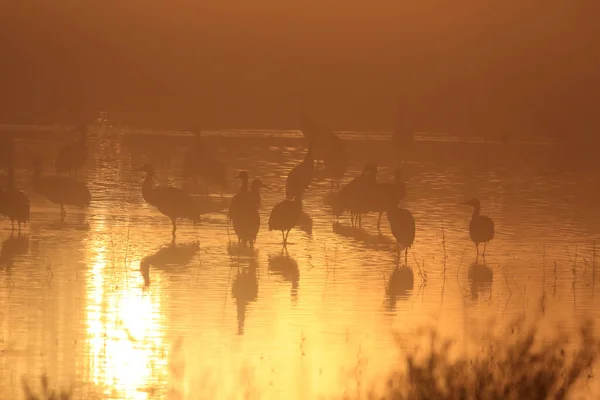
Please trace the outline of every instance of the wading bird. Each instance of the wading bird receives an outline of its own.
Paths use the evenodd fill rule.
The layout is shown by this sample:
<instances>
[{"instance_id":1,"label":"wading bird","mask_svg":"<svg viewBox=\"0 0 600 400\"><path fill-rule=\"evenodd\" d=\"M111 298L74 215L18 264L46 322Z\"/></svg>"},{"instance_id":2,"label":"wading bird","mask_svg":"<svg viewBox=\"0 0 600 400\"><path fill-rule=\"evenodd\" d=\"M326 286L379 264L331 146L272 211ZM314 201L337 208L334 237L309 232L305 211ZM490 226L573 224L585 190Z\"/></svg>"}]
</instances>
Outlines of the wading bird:
<instances>
[{"instance_id":1,"label":"wading bird","mask_svg":"<svg viewBox=\"0 0 600 400\"><path fill-rule=\"evenodd\" d=\"M312 181L314 174L314 162L312 144L311 144L302 162L292 169L288 175L286 182L286 198L289 200L298 197L302 197L305 191Z\"/></svg>"},{"instance_id":2,"label":"wading bird","mask_svg":"<svg viewBox=\"0 0 600 400\"><path fill-rule=\"evenodd\" d=\"M89 207L91 200L91 194L86 184L64 176L42 176L42 168L39 160L34 160L33 185L34 190L40 195L46 198L51 202L60 206L61 214L61 221L65 221L66 213L64 206L75 206L81 208Z\"/></svg>"},{"instance_id":3,"label":"wading bird","mask_svg":"<svg viewBox=\"0 0 600 400\"><path fill-rule=\"evenodd\" d=\"M377 166L373 163L367 163L361 175L355 178L342 188L333 200L332 205L333 211L336 217L341 215L345 211L349 211L351 218L351 225L361 227L362 223L362 215L370 211L372 207L372 198L373 194L377 189Z\"/></svg>"},{"instance_id":4,"label":"wading bird","mask_svg":"<svg viewBox=\"0 0 600 400\"><path fill-rule=\"evenodd\" d=\"M72 130L79 132L79 137L78 141L62 148L58 154L55 163L55 169L57 173L69 173L77 171L83 167L88 157L89 151L86 142L88 131L86 126L82 125Z\"/></svg>"},{"instance_id":5,"label":"wading bird","mask_svg":"<svg viewBox=\"0 0 600 400\"><path fill-rule=\"evenodd\" d=\"M404 183L402 180L402 171L400 167L395 168L394 183L378 183L371 199L372 207L370 211L374 211L379 213L377 228L379 232L382 215L385 212L389 209L391 205L396 206L406 196L406 188Z\"/></svg>"},{"instance_id":6,"label":"wading bird","mask_svg":"<svg viewBox=\"0 0 600 400\"><path fill-rule=\"evenodd\" d=\"M199 208L196 204L191 196L179 188L164 186L153 187L153 180L155 173L154 165L146 164L138 170L146 173L146 177L142 186L142 194L146 202L155 207L164 215L170 218L173 226L172 233L174 237L177 229L176 224L176 218L186 218L198 223L200 213Z\"/></svg>"},{"instance_id":7,"label":"wading bird","mask_svg":"<svg viewBox=\"0 0 600 400\"><path fill-rule=\"evenodd\" d=\"M240 190L231 200L227 216L229 220L234 220L239 214L244 212L245 208L249 204L253 203L255 200L252 196L248 189L248 181L249 179L247 171L240 171L236 178L236 179L240 179L241 183L240 186Z\"/></svg>"},{"instance_id":8,"label":"wading bird","mask_svg":"<svg viewBox=\"0 0 600 400\"><path fill-rule=\"evenodd\" d=\"M232 200L233 212L231 206L229 214L232 221L234 230L238 238L239 243L249 243L251 247L256 239L260 226L260 221L259 208L261 203L260 188L267 187L260 179L254 179L251 185L250 192L246 192L242 197L238 197L234 203ZM247 176L243 180L242 186L247 180Z\"/></svg>"},{"instance_id":9,"label":"wading bird","mask_svg":"<svg viewBox=\"0 0 600 400\"><path fill-rule=\"evenodd\" d=\"M405 250L405 264L407 267L407 254L408 250L413 244L415 237L415 221L411 213L407 210L399 207L395 204L390 204L390 208L387 212L388 219L393 236L396 238L397 248L397 256L399 260L401 250Z\"/></svg>"},{"instance_id":10,"label":"wading bird","mask_svg":"<svg viewBox=\"0 0 600 400\"><path fill-rule=\"evenodd\" d=\"M300 198L297 197L293 200L287 199L275 205L271 212L269 220L269 231L278 230L282 232L283 243L284 247L287 245L287 240L290 230L298 224L302 213L302 206Z\"/></svg>"},{"instance_id":11,"label":"wading bird","mask_svg":"<svg viewBox=\"0 0 600 400\"><path fill-rule=\"evenodd\" d=\"M0 193L0 213L3 214L11 220L12 225L12 229L14 232L14 222L18 222L18 231L21 232L21 224L25 224L29 221L30 211L30 205L28 196L22 192L16 189L14 174L14 169L9 166L8 173L8 184L7 189Z\"/></svg>"},{"instance_id":12,"label":"wading bird","mask_svg":"<svg viewBox=\"0 0 600 400\"><path fill-rule=\"evenodd\" d=\"M492 219L486 216L480 215L480 210L481 208L479 199L473 199L462 204L473 206L473 212L469 227L469 232L471 240L476 244L477 252L477 256L479 256L479 244L484 243L483 257L485 257L487 242L491 241L494 237L494 223Z\"/></svg>"}]
</instances>

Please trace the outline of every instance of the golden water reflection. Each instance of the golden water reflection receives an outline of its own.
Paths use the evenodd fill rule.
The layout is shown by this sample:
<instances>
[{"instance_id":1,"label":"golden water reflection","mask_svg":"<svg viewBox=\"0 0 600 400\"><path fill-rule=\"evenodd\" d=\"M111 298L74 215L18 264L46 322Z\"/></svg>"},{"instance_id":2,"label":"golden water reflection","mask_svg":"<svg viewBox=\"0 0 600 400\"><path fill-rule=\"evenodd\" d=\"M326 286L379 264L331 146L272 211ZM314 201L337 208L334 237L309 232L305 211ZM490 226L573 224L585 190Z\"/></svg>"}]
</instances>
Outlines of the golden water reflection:
<instances>
[{"instance_id":1,"label":"golden water reflection","mask_svg":"<svg viewBox=\"0 0 600 400\"><path fill-rule=\"evenodd\" d=\"M89 379L96 385L103 388L106 395L130 399L146 399L148 394L163 390L168 374L168 351L165 341L165 314L163 308L163 295L160 285L156 285L150 290L144 290L140 282L140 276L133 271L126 273L111 265L109 251L111 244L107 237L97 234L97 241L92 243L89 258L92 262L87 285L86 309ZM140 261L131 260L134 265Z\"/></svg>"}]
</instances>

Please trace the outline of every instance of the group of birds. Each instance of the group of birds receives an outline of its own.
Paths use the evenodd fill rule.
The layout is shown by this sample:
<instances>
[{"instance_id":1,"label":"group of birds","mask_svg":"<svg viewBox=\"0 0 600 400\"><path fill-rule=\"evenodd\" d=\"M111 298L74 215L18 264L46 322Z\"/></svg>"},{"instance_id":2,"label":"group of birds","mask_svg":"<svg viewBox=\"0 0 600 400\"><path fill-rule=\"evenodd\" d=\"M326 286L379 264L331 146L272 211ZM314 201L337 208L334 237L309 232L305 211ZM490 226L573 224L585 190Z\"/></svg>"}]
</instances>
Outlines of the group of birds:
<instances>
[{"instance_id":1,"label":"group of birds","mask_svg":"<svg viewBox=\"0 0 600 400\"><path fill-rule=\"evenodd\" d=\"M281 231L283 246L287 245L289 232L299 224L303 215L302 198L314 179L316 169L322 161L326 173L331 179L332 192L329 200L333 214L337 220L345 212L349 213L352 227L362 228L362 216L369 213L378 213L377 229L380 233L382 215L386 213L390 229L396 240L398 257L404 249L406 264L408 250L415 240L415 220L409 210L398 206L406 194L406 187L402 180L402 171L400 167L395 168L394 182L377 182L377 164L367 162L362 173L340 188L340 183L347 169L348 159L343 140L332 131L303 115L300 119L302 132L309 143L304 159L289 172L285 186L285 199L275 205L271 211L268 223L269 230ZM69 205L81 207L89 206L91 201L90 191L84 183L73 178L86 162L89 153L86 143L87 127L81 126L75 129L79 132L79 140L61 149L55 160L56 173L64 175L43 176L40 161L33 160L32 186L36 192L61 208L61 222L66 217L65 206ZM258 178L249 183L248 171L240 171L236 178L240 181L239 192L232 197L227 214L227 219L232 225L240 244L255 245L260 228L261 188L271 189ZM146 174L142 187L142 194L145 201L156 208L171 220L173 238L176 234L178 219L185 218L197 223L202 212L195 198L181 188L154 185L155 169L152 164L146 164L137 170ZM222 192L228 188L227 170L214 151L204 140L200 132L196 130L194 142L183 160L182 173L184 179L201 179L207 189L217 187ZM14 176L14 142L9 139L0 139L0 168L5 169L7 178L4 189L0 187L0 213L6 216L21 229L21 225L29 220L29 197L17 189ZM479 243L487 244L494 236L494 224L490 218L480 215L480 202L474 199L466 203L474 208L469 227L470 237L476 245L479 256ZM413 136L404 132L395 132L391 142L405 150L412 145Z\"/></svg>"},{"instance_id":2,"label":"group of birds","mask_svg":"<svg viewBox=\"0 0 600 400\"><path fill-rule=\"evenodd\" d=\"M91 201L91 194L85 183L77 180L73 177L83 166L87 160L89 151L86 144L88 129L84 126L79 126L72 131L80 133L77 141L64 147L59 151L55 160L55 173L64 175L42 176L42 166L39 159L32 159L32 186L35 192L60 207L61 222L66 216L65 206L75 206L83 208L89 206ZM14 139L4 136L0 141L0 170L5 170L5 181L0 187L0 214L11 220L12 230L15 231L15 222L20 233L21 226L30 220L30 203L28 195L18 189L15 180L15 148Z\"/></svg>"}]
</instances>

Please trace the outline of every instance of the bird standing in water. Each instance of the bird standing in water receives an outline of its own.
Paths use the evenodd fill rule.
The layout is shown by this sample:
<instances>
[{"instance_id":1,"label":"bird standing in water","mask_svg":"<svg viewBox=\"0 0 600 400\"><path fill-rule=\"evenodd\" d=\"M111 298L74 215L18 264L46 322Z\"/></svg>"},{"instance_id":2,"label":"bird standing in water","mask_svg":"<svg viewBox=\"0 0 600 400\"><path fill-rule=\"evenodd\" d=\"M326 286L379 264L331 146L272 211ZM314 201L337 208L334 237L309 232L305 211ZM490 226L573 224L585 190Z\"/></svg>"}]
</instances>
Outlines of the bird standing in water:
<instances>
[{"instance_id":1,"label":"bird standing in water","mask_svg":"<svg viewBox=\"0 0 600 400\"><path fill-rule=\"evenodd\" d=\"M260 228L260 218L259 209L261 201L260 194L260 188L266 187L260 179L255 179L252 183L250 192L250 196L246 196L240 201L236 203L237 209L234 209L232 221L234 230L238 237L238 241L242 243L249 243L251 247L256 240L258 232Z\"/></svg>"},{"instance_id":2,"label":"bird standing in water","mask_svg":"<svg viewBox=\"0 0 600 400\"><path fill-rule=\"evenodd\" d=\"M484 242L484 247L482 255L485 257L487 242L491 241L494 237L494 223L492 219L486 216L480 215L480 211L481 207L479 199L472 199L469 201L462 204L473 206L473 212L469 227L469 232L471 240L476 244L477 252L477 256L479 256L479 244Z\"/></svg>"},{"instance_id":3,"label":"bird standing in water","mask_svg":"<svg viewBox=\"0 0 600 400\"><path fill-rule=\"evenodd\" d=\"M46 197L51 202L60 206L61 212L61 221L64 221L66 214L64 207L66 205L84 208L89 206L91 201L91 194L86 184L64 176L42 176L42 168L39 160L34 160L33 187L36 192L42 196Z\"/></svg>"},{"instance_id":4,"label":"bird standing in water","mask_svg":"<svg viewBox=\"0 0 600 400\"><path fill-rule=\"evenodd\" d=\"M387 212L387 216L392 233L396 239L397 245L397 256L399 260L401 250L405 250L405 264L407 267L407 254L408 250L413 244L415 237L415 230L416 232L414 216L407 210L399 207L394 203L392 202L388 211Z\"/></svg>"},{"instance_id":5,"label":"bird standing in water","mask_svg":"<svg viewBox=\"0 0 600 400\"><path fill-rule=\"evenodd\" d=\"M14 232L14 222L18 222L18 231L21 232L21 224L25 224L29 221L30 211L30 205L28 196L22 192L16 189L13 167L8 167L8 184L7 189L0 193L0 213L6 215L11 221L12 225L12 229Z\"/></svg>"},{"instance_id":6,"label":"bird standing in water","mask_svg":"<svg viewBox=\"0 0 600 400\"><path fill-rule=\"evenodd\" d=\"M58 154L55 163L55 168L57 173L71 173L77 171L83 167L88 157L89 151L86 142L88 130L87 127L82 125L74 129L74 131L78 131L80 135L78 141L62 148Z\"/></svg>"},{"instance_id":7,"label":"bird standing in water","mask_svg":"<svg viewBox=\"0 0 600 400\"><path fill-rule=\"evenodd\" d=\"M302 214L302 206L300 198L297 197L293 200L287 199L275 205L271 212L269 220L269 231L278 230L282 232L283 243L284 247L287 245L287 240L290 230L297 225Z\"/></svg>"},{"instance_id":8,"label":"bird standing in water","mask_svg":"<svg viewBox=\"0 0 600 400\"><path fill-rule=\"evenodd\" d=\"M155 207L164 215L170 218L173 226L172 235L175 236L177 228L176 223L176 218L186 218L198 223L200 213L199 209L191 196L179 188L164 186L153 186L153 180L155 173L154 165L147 164L138 170L146 173L146 177L142 186L142 193L146 202Z\"/></svg>"},{"instance_id":9,"label":"bird standing in water","mask_svg":"<svg viewBox=\"0 0 600 400\"><path fill-rule=\"evenodd\" d=\"M244 212L245 208L249 203L253 203L253 199L251 194L248 189L248 181L249 179L247 171L240 171L236 179L240 179L241 182L240 187L240 191L235 195L233 197L231 201L227 216L229 220L234 220L239 214Z\"/></svg>"},{"instance_id":10,"label":"bird standing in water","mask_svg":"<svg viewBox=\"0 0 600 400\"><path fill-rule=\"evenodd\" d=\"M353 227L357 225L361 228L362 222L362 214L369 212L372 207L372 197L377 188L377 165L373 163L367 163L361 175L355 178L342 188L340 192L335 197L333 201L333 211L336 216L340 215L345 211L349 211L351 216L351 223Z\"/></svg>"},{"instance_id":11,"label":"bird standing in water","mask_svg":"<svg viewBox=\"0 0 600 400\"><path fill-rule=\"evenodd\" d=\"M379 213L377 228L380 233L380 226L382 214L389 209L391 205L396 206L406 195L406 188L404 183L402 180L402 171L400 167L395 168L394 183L377 183L376 189L373 193L373 197L371 198L372 204L372 210Z\"/></svg>"},{"instance_id":12,"label":"bird standing in water","mask_svg":"<svg viewBox=\"0 0 600 400\"><path fill-rule=\"evenodd\" d=\"M312 144L311 144L302 162L292 169L288 175L286 182L286 198L290 200L296 197L302 197L305 191L312 181L314 174L314 162Z\"/></svg>"}]
</instances>

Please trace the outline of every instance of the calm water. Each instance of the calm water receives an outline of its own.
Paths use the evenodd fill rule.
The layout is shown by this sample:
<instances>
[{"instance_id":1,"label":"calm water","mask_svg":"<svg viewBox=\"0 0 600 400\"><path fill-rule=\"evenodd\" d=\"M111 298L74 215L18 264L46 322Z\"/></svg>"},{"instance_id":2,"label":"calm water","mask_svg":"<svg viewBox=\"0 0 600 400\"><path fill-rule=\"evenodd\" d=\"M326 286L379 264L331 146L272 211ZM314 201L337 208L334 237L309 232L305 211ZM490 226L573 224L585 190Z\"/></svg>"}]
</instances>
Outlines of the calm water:
<instances>
[{"instance_id":1,"label":"calm water","mask_svg":"<svg viewBox=\"0 0 600 400\"><path fill-rule=\"evenodd\" d=\"M330 182L319 178L308 191L303 208L314 219L312 232L292 230L287 254L282 252L280 233L265 229L271 207L282 199L286 173L303 158L307 146L299 133L291 131L242 131L210 132L207 136L227 162L231 178L244 168L273 188L263 192L262 226L254 253L236 247L234 233L226 228L225 209L238 184L233 179L224 199L211 195L210 206L217 212L206 214L200 223L180 222L176 244L171 243L170 221L144 202L141 193L142 174L133 170L148 161L156 165L158 183L181 186L180 162L192 137L176 132L156 132L110 128L93 128L90 143L92 155L84 173L94 200L88 210L69 209L65 224L59 223L59 208L34 194L30 184L30 158L40 156L49 174L58 147L71 140L52 127L20 130L16 146L22 161L17 170L19 188L31 196L31 223L20 236L11 236L9 221L0 223L0 398L20 398L22 376L37 386L39 376L46 373L52 386L73 386L77 398L315 398L359 393L384 376L404 346L411 347L419 328L432 324L453 338L468 338L471 331L484 329L491 319L507 322L512 316L537 310L545 293L548 327L555 323L574 328L577 316L600 317L600 295L596 297L592 266L594 240L600 245L600 175L598 168L566 166L555 146L542 140L523 141L506 148L497 143L422 135L404 169L408 192L404 205L415 214L418 237L408 259L414 278L394 275L395 245L385 220L382 236L377 235L375 215L363 220L363 230L351 229L346 217L336 226L324 202ZM395 165L385 134L363 135L344 131L352 162L348 176L356 175L366 160L376 160L380 167L380 181L390 180ZM467 235L470 208L458 204L474 196L481 198L483 213L495 218L497 236L488 248L487 267L475 266L475 250ZM140 272L140 265L149 266L149 286Z\"/></svg>"}]
</instances>

